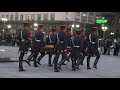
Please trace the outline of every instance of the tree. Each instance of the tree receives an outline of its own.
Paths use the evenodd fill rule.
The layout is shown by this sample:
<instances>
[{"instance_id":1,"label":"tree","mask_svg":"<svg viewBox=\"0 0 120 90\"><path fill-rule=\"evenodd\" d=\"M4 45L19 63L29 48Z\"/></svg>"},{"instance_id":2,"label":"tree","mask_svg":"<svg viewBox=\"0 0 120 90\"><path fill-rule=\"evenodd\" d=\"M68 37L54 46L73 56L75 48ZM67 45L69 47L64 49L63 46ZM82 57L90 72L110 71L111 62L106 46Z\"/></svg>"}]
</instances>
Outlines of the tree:
<instances>
[{"instance_id":1,"label":"tree","mask_svg":"<svg viewBox=\"0 0 120 90\"><path fill-rule=\"evenodd\" d=\"M120 38L120 32L116 32L113 36L114 39L116 39Z\"/></svg>"}]
</instances>

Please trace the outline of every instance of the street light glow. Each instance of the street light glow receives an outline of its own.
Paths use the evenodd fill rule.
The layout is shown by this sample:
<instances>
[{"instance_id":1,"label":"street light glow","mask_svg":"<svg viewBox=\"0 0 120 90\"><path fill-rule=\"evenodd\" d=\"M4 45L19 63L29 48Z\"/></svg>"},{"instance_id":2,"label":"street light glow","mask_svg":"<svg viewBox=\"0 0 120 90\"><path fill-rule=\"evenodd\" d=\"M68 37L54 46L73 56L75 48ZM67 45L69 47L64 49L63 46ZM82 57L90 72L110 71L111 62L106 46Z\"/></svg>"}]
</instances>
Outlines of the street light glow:
<instances>
[{"instance_id":1,"label":"street light glow","mask_svg":"<svg viewBox=\"0 0 120 90\"><path fill-rule=\"evenodd\" d=\"M39 25L36 23L34 23L35 28L37 26Z\"/></svg>"},{"instance_id":2,"label":"street light glow","mask_svg":"<svg viewBox=\"0 0 120 90\"><path fill-rule=\"evenodd\" d=\"M72 25L73 29L75 26L76 25Z\"/></svg>"},{"instance_id":3,"label":"street light glow","mask_svg":"<svg viewBox=\"0 0 120 90\"><path fill-rule=\"evenodd\" d=\"M2 18L2 22L3 20L4 22L8 20L7 18Z\"/></svg>"},{"instance_id":4,"label":"street light glow","mask_svg":"<svg viewBox=\"0 0 120 90\"><path fill-rule=\"evenodd\" d=\"M11 28L11 25L6 26L9 28Z\"/></svg>"},{"instance_id":5,"label":"street light glow","mask_svg":"<svg viewBox=\"0 0 120 90\"><path fill-rule=\"evenodd\" d=\"M111 32L110 35L114 35L115 34Z\"/></svg>"},{"instance_id":6,"label":"street light glow","mask_svg":"<svg viewBox=\"0 0 120 90\"><path fill-rule=\"evenodd\" d=\"M107 28L109 27L105 27L105 30L109 29Z\"/></svg>"},{"instance_id":7,"label":"street light glow","mask_svg":"<svg viewBox=\"0 0 120 90\"><path fill-rule=\"evenodd\" d=\"M76 27L79 27L79 25L76 25Z\"/></svg>"},{"instance_id":8,"label":"street light glow","mask_svg":"<svg viewBox=\"0 0 120 90\"><path fill-rule=\"evenodd\" d=\"M83 14L84 18L86 15L87 14Z\"/></svg>"},{"instance_id":9,"label":"street light glow","mask_svg":"<svg viewBox=\"0 0 120 90\"><path fill-rule=\"evenodd\" d=\"M104 32L109 28L104 26L103 25L102 29Z\"/></svg>"}]
</instances>

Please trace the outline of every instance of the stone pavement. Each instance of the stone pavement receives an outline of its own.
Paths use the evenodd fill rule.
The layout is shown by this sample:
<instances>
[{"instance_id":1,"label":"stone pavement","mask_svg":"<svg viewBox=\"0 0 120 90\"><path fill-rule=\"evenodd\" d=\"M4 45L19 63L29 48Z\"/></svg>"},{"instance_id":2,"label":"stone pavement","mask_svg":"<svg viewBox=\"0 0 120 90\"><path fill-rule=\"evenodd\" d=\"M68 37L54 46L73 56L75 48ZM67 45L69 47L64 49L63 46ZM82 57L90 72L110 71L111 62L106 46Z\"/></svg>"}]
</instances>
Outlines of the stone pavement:
<instances>
[{"instance_id":1,"label":"stone pavement","mask_svg":"<svg viewBox=\"0 0 120 90\"><path fill-rule=\"evenodd\" d=\"M91 70L87 70L86 67L86 57L84 61L84 66L80 66L80 69L82 70L72 71L71 68L71 62L66 66L62 66L62 71L60 72L55 72L53 71L53 67L49 67L48 64L48 56L46 55L41 61L42 66L41 64L39 67L28 66L25 62L23 63L24 67L24 69L27 71L23 72L19 72L18 69L18 62L12 62L0 63L0 78L120 78L120 69L119 71L120 65L120 56L115 56L101 55L100 61L99 61L98 65L98 69L94 69L92 66L93 66L93 64L95 57L92 57L91 59L91 68L92 68ZM2 53L2 56L11 56L9 57L14 58L14 56L17 60L18 58L18 54L17 52L18 48L16 47L13 48L13 47L10 48L4 47L5 50L10 50L10 52L3 52L1 53L0 51L0 57ZM28 54L25 58L30 54L28 52ZM31 65L33 65L33 62L31 62ZM11 51L12 49L12 53ZM17 53L14 53L15 52Z\"/></svg>"}]
</instances>

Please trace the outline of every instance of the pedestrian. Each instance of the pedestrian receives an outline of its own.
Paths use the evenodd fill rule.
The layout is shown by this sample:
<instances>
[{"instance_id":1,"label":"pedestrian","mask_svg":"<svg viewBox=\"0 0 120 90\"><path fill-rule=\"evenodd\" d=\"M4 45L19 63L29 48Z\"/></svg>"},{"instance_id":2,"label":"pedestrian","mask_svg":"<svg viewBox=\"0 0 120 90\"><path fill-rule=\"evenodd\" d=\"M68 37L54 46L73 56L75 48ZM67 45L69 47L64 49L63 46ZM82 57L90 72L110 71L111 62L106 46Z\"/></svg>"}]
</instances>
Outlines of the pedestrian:
<instances>
[{"instance_id":1,"label":"pedestrian","mask_svg":"<svg viewBox=\"0 0 120 90\"><path fill-rule=\"evenodd\" d=\"M111 40L109 38L106 43L107 52L105 53L108 55L110 55L110 50L111 48L110 47L112 44Z\"/></svg>"},{"instance_id":2,"label":"pedestrian","mask_svg":"<svg viewBox=\"0 0 120 90\"><path fill-rule=\"evenodd\" d=\"M114 48L114 56L118 56L119 52L119 47L120 49L119 43L116 41L114 45L115 45Z\"/></svg>"},{"instance_id":3,"label":"pedestrian","mask_svg":"<svg viewBox=\"0 0 120 90\"><path fill-rule=\"evenodd\" d=\"M2 34L0 32L0 47L2 44Z\"/></svg>"}]
</instances>

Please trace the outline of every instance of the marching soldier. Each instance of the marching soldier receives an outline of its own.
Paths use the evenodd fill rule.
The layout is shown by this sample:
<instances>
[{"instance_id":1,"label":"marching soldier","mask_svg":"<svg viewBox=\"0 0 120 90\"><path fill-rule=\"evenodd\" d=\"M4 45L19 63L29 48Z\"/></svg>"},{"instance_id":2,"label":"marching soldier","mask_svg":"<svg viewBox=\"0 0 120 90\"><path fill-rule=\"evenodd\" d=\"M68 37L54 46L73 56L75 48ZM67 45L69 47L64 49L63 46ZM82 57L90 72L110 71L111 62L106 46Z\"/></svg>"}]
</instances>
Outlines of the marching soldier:
<instances>
[{"instance_id":1,"label":"marching soldier","mask_svg":"<svg viewBox=\"0 0 120 90\"><path fill-rule=\"evenodd\" d=\"M47 45L54 45L54 49L55 48L56 42L57 41L56 36L56 28L52 28L52 32L48 35L47 40L46 38ZM50 52L48 53L49 57L48 64L50 66L54 66L51 64L52 54L54 54L54 52Z\"/></svg>"},{"instance_id":2,"label":"marching soldier","mask_svg":"<svg viewBox=\"0 0 120 90\"><path fill-rule=\"evenodd\" d=\"M72 69L73 71L77 69L79 69L77 63L76 63L78 59L82 57L82 50L83 46L82 43L82 39L81 41L79 34L80 36L80 31L77 30L76 33L76 35L72 37Z\"/></svg>"},{"instance_id":3,"label":"marching soldier","mask_svg":"<svg viewBox=\"0 0 120 90\"><path fill-rule=\"evenodd\" d=\"M62 54L64 59L65 56L66 58L65 54L66 56L65 52L66 54L67 43L66 32L65 34L66 26L64 25L63 24L60 28L60 30L57 34L56 38L57 40L56 47L56 51L54 59L54 71L56 72L60 72L59 69L60 69L58 65L58 63L59 55Z\"/></svg>"},{"instance_id":4,"label":"marching soldier","mask_svg":"<svg viewBox=\"0 0 120 90\"><path fill-rule=\"evenodd\" d=\"M81 59L81 60L78 61L80 62L76 62L79 64L84 66L83 63L84 59L86 55L86 51L87 43L86 38L84 34L84 29L82 29L84 28L80 29L80 38L82 41L83 47L82 51L83 55Z\"/></svg>"},{"instance_id":5,"label":"marching soldier","mask_svg":"<svg viewBox=\"0 0 120 90\"><path fill-rule=\"evenodd\" d=\"M69 63L70 61L69 60L71 57L72 42L71 37L72 37L71 32L71 28L69 27L67 27L66 32L67 45L67 52L65 53L67 57L63 57L63 55L61 60L58 64L61 68L61 65L65 65L65 63L66 59ZM67 54L68 54L68 55L67 56Z\"/></svg>"},{"instance_id":6,"label":"marching soldier","mask_svg":"<svg viewBox=\"0 0 120 90\"><path fill-rule=\"evenodd\" d=\"M90 58L95 55L96 55L96 59L95 59L93 67L97 69L97 64L99 60L100 56L100 54L98 50L98 28L97 27L93 27L92 30L92 31L88 38L87 39L89 43L88 48L88 50L87 55L88 53L87 60L87 69L91 69L90 66Z\"/></svg>"},{"instance_id":7,"label":"marching soldier","mask_svg":"<svg viewBox=\"0 0 120 90\"><path fill-rule=\"evenodd\" d=\"M25 22L24 25L24 30L21 30L21 31L18 36L18 40L20 41L19 46L20 44L19 49L20 54L19 61L19 71L26 71L23 69L23 65L22 64L24 55L27 54L28 50L30 46L31 34L30 30L29 32L29 27L30 23L29 22Z\"/></svg>"},{"instance_id":8,"label":"marching soldier","mask_svg":"<svg viewBox=\"0 0 120 90\"><path fill-rule=\"evenodd\" d=\"M39 62L37 61L36 60L36 59L40 51L41 47L43 47L42 44L43 46L44 33L43 32L44 28L44 24L39 24L38 29L38 30L35 34L32 41L32 45L33 57L34 65L32 66L37 67L38 67L37 63ZM27 61L30 62L30 60Z\"/></svg>"}]
</instances>

